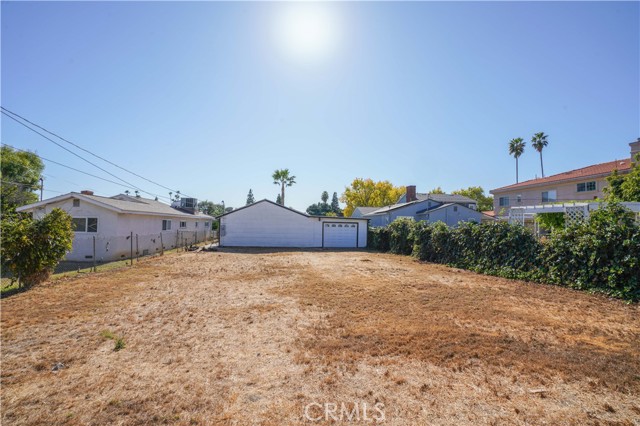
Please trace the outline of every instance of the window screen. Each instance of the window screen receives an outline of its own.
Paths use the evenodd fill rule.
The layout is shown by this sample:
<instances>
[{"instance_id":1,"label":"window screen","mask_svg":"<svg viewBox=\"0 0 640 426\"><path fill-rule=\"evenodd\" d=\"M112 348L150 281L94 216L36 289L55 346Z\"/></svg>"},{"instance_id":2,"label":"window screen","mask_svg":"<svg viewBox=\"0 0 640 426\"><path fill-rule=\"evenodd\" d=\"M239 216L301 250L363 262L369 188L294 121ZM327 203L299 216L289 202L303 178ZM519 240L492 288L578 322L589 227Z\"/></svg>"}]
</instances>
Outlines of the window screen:
<instances>
[{"instance_id":1,"label":"window screen","mask_svg":"<svg viewBox=\"0 0 640 426\"><path fill-rule=\"evenodd\" d=\"M98 232L98 219L96 218L88 218L87 221L87 232Z\"/></svg>"},{"instance_id":2,"label":"window screen","mask_svg":"<svg viewBox=\"0 0 640 426\"><path fill-rule=\"evenodd\" d=\"M72 221L73 228L75 232L86 232L86 219L84 218L73 218Z\"/></svg>"}]
</instances>

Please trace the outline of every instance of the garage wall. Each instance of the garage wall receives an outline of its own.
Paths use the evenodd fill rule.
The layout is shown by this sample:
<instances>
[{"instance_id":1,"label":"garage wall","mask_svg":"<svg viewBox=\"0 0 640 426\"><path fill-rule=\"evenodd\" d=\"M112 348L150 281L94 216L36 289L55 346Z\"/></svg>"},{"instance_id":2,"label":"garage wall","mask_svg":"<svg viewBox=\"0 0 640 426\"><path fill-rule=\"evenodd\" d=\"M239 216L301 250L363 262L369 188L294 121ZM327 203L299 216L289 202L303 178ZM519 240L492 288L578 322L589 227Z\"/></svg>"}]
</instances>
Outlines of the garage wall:
<instances>
[{"instance_id":1,"label":"garage wall","mask_svg":"<svg viewBox=\"0 0 640 426\"><path fill-rule=\"evenodd\" d=\"M358 246L362 248L366 247L367 241L367 220L310 217L282 207L267 201L262 201L241 209L221 217L221 245L231 247L322 247L322 233L324 221L350 223L358 223Z\"/></svg>"},{"instance_id":2,"label":"garage wall","mask_svg":"<svg viewBox=\"0 0 640 426\"><path fill-rule=\"evenodd\" d=\"M221 245L225 246L270 247L319 247L321 243L321 229L318 225L318 220L312 221L308 217L267 202L259 202L249 207L238 210L228 215L221 217Z\"/></svg>"}]
</instances>

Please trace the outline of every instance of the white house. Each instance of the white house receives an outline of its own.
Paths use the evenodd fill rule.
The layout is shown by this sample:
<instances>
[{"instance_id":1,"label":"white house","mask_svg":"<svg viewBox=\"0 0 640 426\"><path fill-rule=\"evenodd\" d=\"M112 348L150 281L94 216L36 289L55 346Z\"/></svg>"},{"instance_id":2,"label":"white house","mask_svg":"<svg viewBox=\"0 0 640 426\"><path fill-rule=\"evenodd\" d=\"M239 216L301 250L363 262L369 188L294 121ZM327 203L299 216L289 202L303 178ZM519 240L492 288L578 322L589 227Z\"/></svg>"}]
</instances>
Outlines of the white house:
<instances>
[{"instance_id":1,"label":"white house","mask_svg":"<svg viewBox=\"0 0 640 426\"><path fill-rule=\"evenodd\" d=\"M60 208L72 216L75 229L72 251L68 253L65 259L75 261L92 261L94 257L94 240L96 261L110 261L127 258L132 254L146 255L159 252L163 249L169 249L188 243L205 240L211 236L213 217L201 213L196 210L197 199L184 198L171 206L155 200L121 194L111 197L96 196L89 190L79 193L73 192L17 208L18 212L31 212L35 218L42 217L55 208Z\"/></svg>"},{"instance_id":2,"label":"white house","mask_svg":"<svg viewBox=\"0 0 640 426\"><path fill-rule=\"evenodd\" d=\"M280 205L266 199L232 211L220 216L220 246L237 247L324 247L365 248L367 244L367 228L368 220L364 218L351 218L320 216L313 216Z\"/></svg>"}]
</instances>

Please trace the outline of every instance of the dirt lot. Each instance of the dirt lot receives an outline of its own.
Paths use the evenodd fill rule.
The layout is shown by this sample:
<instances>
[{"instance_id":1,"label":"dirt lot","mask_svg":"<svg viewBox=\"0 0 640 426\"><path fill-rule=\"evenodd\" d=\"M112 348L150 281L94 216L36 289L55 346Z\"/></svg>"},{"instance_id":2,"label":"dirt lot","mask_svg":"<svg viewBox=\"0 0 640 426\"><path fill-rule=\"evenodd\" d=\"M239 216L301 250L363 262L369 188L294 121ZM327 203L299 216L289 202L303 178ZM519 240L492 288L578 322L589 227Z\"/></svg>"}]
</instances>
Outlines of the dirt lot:
<instances>
[{"instance_id":1,"label":"dirt lot","mask_svg":"<svg viewBox=\"0 0 640 426\"><path fill-rule=\"evenodd\" d=\"M283 252L227 250L215 253L180 253L144 261L130 268L94 274L51 284L2 300L2 424L219 424L223 425L374 424L383 417L386 425L571 424L640 425L640 307L561 288L516 282L418 262L410 258L366 252ZM110 334L124 338L125 348L116 352Z\"/></svg>"}]
</instances>

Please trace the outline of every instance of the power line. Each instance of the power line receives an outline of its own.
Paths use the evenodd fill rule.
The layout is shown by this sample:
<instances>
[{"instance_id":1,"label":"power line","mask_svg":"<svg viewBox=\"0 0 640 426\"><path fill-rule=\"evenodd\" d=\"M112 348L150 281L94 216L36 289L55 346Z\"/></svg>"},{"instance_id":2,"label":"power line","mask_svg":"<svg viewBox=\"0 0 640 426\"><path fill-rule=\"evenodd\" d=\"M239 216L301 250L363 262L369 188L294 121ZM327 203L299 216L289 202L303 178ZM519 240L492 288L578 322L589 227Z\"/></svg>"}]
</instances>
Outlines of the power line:
<instances>
[{"instance_id":1,"label":"power line","mask_svg":"<svg viewBox=\"0 0 640 426\"><path fill-rule=\"evenodd\" d=\"M2 145L6 146L18 151L24 152L31 153L37 156L41 159L52 163L86 175L123 187L128 188L128 186L121 185L123 183L113 181L90 173L80 170L53 160L48 159L38 154L28 151L17 148L3 142ZM168 197L158 196L160 198L167 199L171 200Z\"/></svg>"},{"instance_id":2,"label":"power line","mask_svg":"<svg viewBox=\"0 0 640 426\"><path fill-rule=\"evenodd\" d=\"M145 191L131 183L117 176L83 157L67 148L36 130L8 114L4 111L0 111L7 117L13 120L26 128L48 140L61 148L79 158L104 172L117 179L127 184L127 186L153 196L159 196L158 194L152 193ZM0 108L5 109L1 107Z\"/></svg>"},{"instance_id":3,"label":"power line","mask_svg":"<svg viewBox=\"0 0 640 426\"><path fill-rule=\"evenodd\" d=\"M160 187L168 190L172 192L179 192L154 181L146 178L138 174L116 164L76 144L37 124L32 122L24 117L4 107L0 106L0 108L6 113L7 112L34 126L59 139L85 152L114 166L135 176ZM190 197L188 195L184 194L186 197Z\"/></svg>"}]
</instances>

